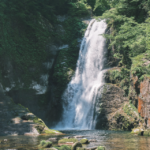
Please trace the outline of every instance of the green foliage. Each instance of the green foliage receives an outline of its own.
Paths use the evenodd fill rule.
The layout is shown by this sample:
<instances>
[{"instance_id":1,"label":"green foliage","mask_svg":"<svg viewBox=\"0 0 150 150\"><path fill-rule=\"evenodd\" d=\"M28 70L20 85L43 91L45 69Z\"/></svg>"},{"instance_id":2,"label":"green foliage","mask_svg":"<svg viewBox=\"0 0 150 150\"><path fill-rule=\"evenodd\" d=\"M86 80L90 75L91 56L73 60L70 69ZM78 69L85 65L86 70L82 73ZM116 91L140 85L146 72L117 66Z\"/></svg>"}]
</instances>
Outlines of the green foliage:
<instances>
[{"instance_id":1,"label":"green foliage","mask_svg":"<svg viewBox=\"0 0 150 150\"><path fill-rule=\"evenodd\" d=\"M146 32L146 48L147 48L147 50L150 50L150 11L148 12L148 17L146 21L146 24L145 27L146 29L145 29L145 32ZM150 10L150 9L149 9Z\"/></svg>"},{"instance_id":2,"label":"green foliage","mask_svg":"<svg viewBox=\"0 0 150 150\"><path fill-rule=\"evenodd\" d=\"M57 58L54 68L53 78L53 82L57 85L57 89L55 91L56 99L61 99L61 96L64 91L64 90L74 74L75 68L76 68L76 64L79 53L79 48L77 39L82 38L82 37L87 26L78 19L75 17L69 17L63 24L63 25L65 28L66 33L65 34L62 38L63 42L69 46L68 48L64 49L61 50L58 55Z\"/></svg>"},{"instance_id":3,"label":"green foliage","mask_svg":"<svg viewBox=\"0 0 150 150\"><path fill-rule=\"evenodd\" d=\"M132 104L131 103L129 104L125 104L123 108L124 112L128 115L132 117L135 116L135 113L138 114L137 108Z\"/></svg>"},{"instance_id":4,"label":"green foliage","mask_svg":"<svg viewBox=\"0 0 150 150\"><path fill-rule=\"evenodd\" d=\"M91 6L87 4L87 1L85 0L77 0L79 1L72 3L74 2L70 2L71 8L70 10L69 8L69 14L73 16L80 17L89 16L89 11L87 10L91 10Z\"/></svg>"},{"instance_id":5,"label":"green foliage","mask_svg":"<svg viewBox=\"0 0 150 150\"><path fill-rule=\"evenodd\" d=\"M12 79L19 88L21 82L23 88L29 88L31 83L31 79L37 82L40 78L40 74L42 66L42 62L46 61L48 55L50 55L46 53L46 45L50 39L51 33L47 30L49 30L49 21L55 21L54 15L51 6L47 5L47 1L46 0L42 3L37 0L25 0L21 1L13 0L11 1L7 0L0 3L0 11L1 19L0 28L1 32L0 39L0 68L1 76L0 80L4 86L10 85L10 83L6 83L10 80L4 78L4 76L9 76L8 68L12 68L14 70L13 74ZM51 14L50 17L46 14Z\"/></svg>"},{"instance_id":6,"label":"green foliage","mask_svg":"<svg viewBox=\"0 0 150 150\"><path fill-rule=\"evenodd\" d=\"M150 52L149 50L144 53L132 58L132 64L131 71L133 75L138 77L141 81L144 79L144 76L150 76Z\"/></svg>"},{"instance_id":7,"label":"green foliage","mask_svg":"<svg viewBox=\"0 0 150 150\"><path fill-rule=\"evenodd\" d=\"M108 74L110 82L116 84L118 84L116 85L120 87L125 91L126 97L128 95L129 91L130 76L130 70L127 69L122 67L120 70L113 70L113 69L109 71L109 76Z\"/></svg>"},{"instance_id":8,"label":"green foliage","mask_svg":"<svg viewBox=\"0 0 150 150\"><path fill-rule=\"evenodd\" d=\"M145 0L118 0L112 0L114 1L109 1L108 3L111 8L110 10L106 11L105 12L101 18L104 18L108 24L108 26L110 29L110 35L109 33L104 36L111 41L109 47L110 48L114 47L113 54L117 53L120 59L122 59L122 64L126 67L130 69L131 63L131 57L134 57L148 50L150 46L149 45L149 31L150 33L149 24L149 14L148 12L150 7L150 2ZM147 20L146 18L147 15Z\"/></svg>"},{"instance_id":9,"label":"green foliage","mask_svg":"<svg viewBox=\"0 0 150 150\"><path fill-rule=\"evenodd\" d=\"M108 4L110 4L109 0L96 0L95 3L94 10L94 14L98 16L98 15L102 15L102 13L109 9L110 9L110 5Z\"/></svg>"},{"instance_id":10,"label":"green foliage","mask_svg":"<svg viewBox=\"0 0 150 150\"><path fill-rule=\"evenodd\" d=\"M41 77L41 73L48 73L44 67L42 63L47 61L52 55L50 51L47 50L48 45L61 41L65 43L72 43L71 48L78 42L74 41L84 32L80 30L84 25L76 17L87 15L90 8L86 2L87 1L80 1L72 0L74 1L66 0L58 0L54 1L44 0L42 2L39 0L25 0L21 1L13 0L6 0L0 2L0 14L1 18L0 29L1 33L0 38L0 82L6 87L10 87L11 82L14 80L15 88L30 88L32 81L39 83ZM60 36L55 31L55 27L58 23L56 14L63 14L67 13L72 17L69 17L68 21L63 24L66 28L66 35ZM9 76L8 68L11 68L10 72L14 72L11 75L11 81L9 81L7 77ZM74 52L73 55L77 55Z\"/></svg>"}]
</instances>

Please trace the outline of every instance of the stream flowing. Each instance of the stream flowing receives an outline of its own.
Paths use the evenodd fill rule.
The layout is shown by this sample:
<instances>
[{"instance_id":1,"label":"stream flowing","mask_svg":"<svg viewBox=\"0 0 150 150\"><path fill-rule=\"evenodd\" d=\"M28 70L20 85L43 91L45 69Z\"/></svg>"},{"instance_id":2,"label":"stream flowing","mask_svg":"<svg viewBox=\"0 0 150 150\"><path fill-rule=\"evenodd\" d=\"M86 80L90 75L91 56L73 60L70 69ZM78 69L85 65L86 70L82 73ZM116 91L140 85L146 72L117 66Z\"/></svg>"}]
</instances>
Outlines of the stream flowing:
<instances>
[{"instance_id":1,"label":"stream flowing","mask_svg":"<svg viewBox=\"0 0 150 150\"><path fill-rule=\"evenodd\" d=\"M58 138L58 140L62 138L64 138L64 136L76 136L80 135L89 140L92 139L96 141L94 142L90 142L90 144L84 145L82 146L84 147L91 148L89 147L105 146L106 148L106 150L150 150L150 137L146 136L141 136L130 134L130 132L116 131L95 130L65 130L63 131L62 132L67 135L50 135L30 136L0 136L0 150L7 150L11 149L16 150L40 150L40 148L38 148L38 146L41 140L47 140L52 137L53 138ZM57 142L56 143L52 143L54 147L58 145Z\"/></svg>"},{"instance_id":2,"label":"stream flowing","mask_svg":"<svg viewBox=\"0 0 150 150\"><path fill-rule=\"evenodd\" d=\"M95 127L94 106L97 94L97 90L104 84L103 75L104 65L106 60L105 55L107 51L106 45L106 41L102 34L104 34L107 27L107 25L104 20L103 20L99 22L94 19L92 19L86 31L80 47L80 49L79 56L75 73L74 77L72 79L68 85L62 97L63 101L63 105L64 111L62 119L55 128L60 129L94 129Z\"/></svg>"}]
</instances>

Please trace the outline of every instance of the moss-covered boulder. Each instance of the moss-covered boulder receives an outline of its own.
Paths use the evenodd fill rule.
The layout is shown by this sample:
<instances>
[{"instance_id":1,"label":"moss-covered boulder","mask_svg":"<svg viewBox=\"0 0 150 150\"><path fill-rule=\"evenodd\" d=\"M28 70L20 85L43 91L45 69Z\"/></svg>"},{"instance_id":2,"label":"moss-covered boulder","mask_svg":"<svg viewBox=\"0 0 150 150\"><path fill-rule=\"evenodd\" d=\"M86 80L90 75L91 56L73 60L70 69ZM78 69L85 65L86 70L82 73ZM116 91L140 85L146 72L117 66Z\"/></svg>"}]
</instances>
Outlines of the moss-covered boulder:
<instances>
[{"instance_id":1,"label":"moss-covered boulder","mask_svg":"<svg viewBox=\"0 0 150 150\"><path fill-rule=\"evenodd\" d=\"M124 96L125 94L125 92L119 87L113 84L108 84L108 83L104 85L98 90L98 93L95 106L96 106L95 110L95 114L97 114L97 119L96 128L99 129L110 129L110 125L112 122L111 123L112 114L113 114L119 110L121 108L122 108L123 103L127 102L129 100Z\"/></svg>"},{"instance_id":2,"label":"moss-covered boulder","mask_svg":"<svg viewBox=\"0 0 150 150\"><path fill-rule=\"evenodd\" d=\"M142 136L150 136L150 129L144 129L141 127L136 128L132 129L131 135L132 134L136 134Z\"/></svg>"},{"instance_id":3,"label":"moss-covered boulder","mask_svg":"<svg viewBox=\"0 0 150 150\"><path fill-rule=\"evenodd\" d=\"M133 128L131 134L135 134L142 135L144 131L143 128L137 127L139 128Z\"/></svg>"},{"instance_id":4,"label":"moss-covered boulder","mask_svg":"<svg viewBox=\"0 0 150 150\"><path fill-rule=\"evenodd\" d=\"M11 98L7 96L1 91L0 92L0 103L4 104L2 105L0 105L0 110L1 110L0 114L0 118L4 121L1 123L0 134L1 135L8 135L14 133L15 130L15 135L29 135L50 134L61 134L61 132L54 130L49 129L43 121L43 120L37 117L36 115L29 111L29 109L19 104L14 103L14 102ZM4 115L4 114L8 114L9 115ZM13 125L13 129L12 127Z\"/></svg>"},{"instance_id":5,"label":"moss-covered boulder","mask_svg":"<svg viewBox=\"0 0 150 150\"><path fill-rule=\"evenodd\" d=\"M82 144L79 142L75 142L77 143L74 143L71 149L72 150L76 150L78 146L79 147L82 147Z\"/></svg>"},{"instance_id":6,"label":"moss-covered boulder","mask_svg":"<svg viewBox=\"0 0 150 150\"><path fill-rule=\"evenodd\" d=\"M99 150L106 150L104 146L100 146L96 149Z\"/></svg>"},{"instance_id":7,"label":"moss-covered boulder","mask_svg":"<svg viewBox=\"0 0 150 150\"><path fill-rule=\"evenodd\" d=\"M68 138L65 138L61 139L57 142L60 143L64 143L71 142L75 143L78 142L78 139L74 138L66 139Z\"/></svg>"},{"instance_id":8,"label":"moss-covered boulder","mask_svg":"<svg viewBox=\"0 0 150 150\"><path fill-rule=\"evenodd\" d=\"M48 148L52 147L52 142L48 141L42 140L40 143L39 147L42 148Z\"/></svg>"},{"instance_id":9,"label":"moss-covered boulder","mask_svg":"<svg viewBox=\"0 0 150 150\"><path fill-rule=\"evenodd\" d=\"M109 124L109 128L113 130L123 130L130 131L134 128L136 128L140 125L138 124L143 121L141 117L139 115L137 110L134 105L133 105L129 103L125 103L118 111L113 114L112 113L112 117L110 119L111 124Z\"/></svg>"},{"instance_id":10,"label":"moss-covered boulder","mask_svg":"<svg viewBox=\"0 0 150 150\"><path fill-rule=\"evenodd\" d=\"M76 150L86 150L86 148L81 147L77 147Z\"/></svg>"},{"instance_id":11,"label":"moss-covered boulder","mask_svg":"<svg viewBox=\"0 0 150 150\"><path fill-rule=\"evenodd\" d=\"M91 143L87 140L89 139L84 138L80 140L80 143L83 144L88 144Z\"/></svg>"}]
</instances>

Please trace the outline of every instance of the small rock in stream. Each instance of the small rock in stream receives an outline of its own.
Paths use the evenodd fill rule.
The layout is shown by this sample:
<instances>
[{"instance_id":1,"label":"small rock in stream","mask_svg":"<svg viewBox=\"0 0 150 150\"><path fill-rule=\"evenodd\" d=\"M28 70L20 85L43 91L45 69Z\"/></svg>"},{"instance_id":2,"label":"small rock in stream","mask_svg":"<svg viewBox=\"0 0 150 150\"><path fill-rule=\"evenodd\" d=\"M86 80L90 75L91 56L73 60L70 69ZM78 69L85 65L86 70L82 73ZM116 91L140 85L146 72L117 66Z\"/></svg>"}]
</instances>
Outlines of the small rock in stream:
<instances>
[{"instance_id":1,"label":"small rock in stream","mask_svg":"<svg viewBox=\"0 0 150 150\"><path fill-rule=\"evenodd\" d=\"M89 142L97 142L97 140L95 139L90 139Z\"/></svg>"},{"instance_id":2,"label":"small rock in stream","mask_svg":"<svg viewBox=\"0 0 150 150\"><path fill-rule=\"evenodd\" d=\"M77 135L79 136L74 136L74 138L83 138L85 136Z\"/></svg>"},{"instance_id":3,"label":"small rock in stream","mask_svg":"<svg viewBox=\"0 0 150 150\"><path fill-rule=\"evenodd\" d=\"M58 140L58 138L49 138L48 141L55 142L59 141Z\"/></svg>"},{"instance_id":4,"label":"small rock in stream","mask_svg":"<svg viewBox=\"0 0 150 150\"><path fill-rule=\"evenodd\" d=\"M4 139L4 142L7 142L7 139Z\"/></svg>"}]
</instances>

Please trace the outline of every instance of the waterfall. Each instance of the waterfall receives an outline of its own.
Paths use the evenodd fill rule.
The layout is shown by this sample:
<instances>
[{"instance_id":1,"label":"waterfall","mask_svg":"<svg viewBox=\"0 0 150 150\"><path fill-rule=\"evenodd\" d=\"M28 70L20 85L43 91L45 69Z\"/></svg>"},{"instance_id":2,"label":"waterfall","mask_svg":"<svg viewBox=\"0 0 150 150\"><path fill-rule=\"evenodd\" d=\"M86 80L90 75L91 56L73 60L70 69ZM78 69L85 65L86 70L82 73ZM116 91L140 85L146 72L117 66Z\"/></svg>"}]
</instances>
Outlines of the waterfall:
<instances>
[{"instance_id":1,"label":"waterfall","mask_svg":"<svg viewBox=\"0 0 150 150\"><path fill-rule=\"evenodd\" d=\"M104 82L103 77L104 64L106 60L105 55L107 50L106 47L106 43L105 38L100 34L104 34L107 26L104 20L103 20L99 22L94 19L92 19L86 31L80 47L80 49L79 56L75 73L74 77L72 79L68 85L62 97L64 110L62 121L58 123L57 128L65 129L69 129L73 128L78 129L94 129L95 125L94 114L94 107L95 101L97 94L98 89L102 86Z\"/></svg>"}]
</instances>

